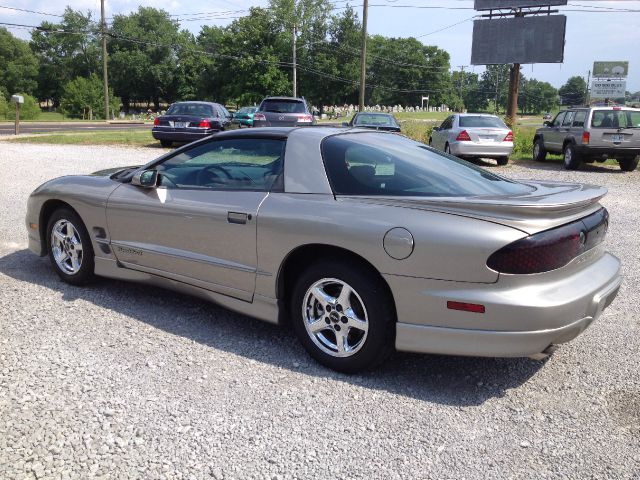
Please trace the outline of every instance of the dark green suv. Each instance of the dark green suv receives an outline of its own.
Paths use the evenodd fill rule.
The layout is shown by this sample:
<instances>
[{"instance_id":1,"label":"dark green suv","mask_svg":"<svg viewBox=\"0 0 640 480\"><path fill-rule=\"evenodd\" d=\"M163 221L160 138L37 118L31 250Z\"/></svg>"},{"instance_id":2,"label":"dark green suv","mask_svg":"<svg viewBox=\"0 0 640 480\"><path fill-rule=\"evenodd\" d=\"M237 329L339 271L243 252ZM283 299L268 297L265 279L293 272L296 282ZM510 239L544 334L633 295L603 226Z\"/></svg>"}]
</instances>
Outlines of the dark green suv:
<instances>
[{"instance_id":1,"label":"dark green suv","mask_svg":"<svg viewBox=\"0 0 640 480\"><path fill-rule=\"evenodd\" d=\"M640 109L617 107L594 107L572 108L560 111L552 121L544 123L544 127L536 131L533 142L533 160L544 161L547 153L563 154L565 169L576 170L583 163L603 162L610 158L617 160L622 171L634 171L638 164L640 152Z\"/></svg>"}]
</instances>

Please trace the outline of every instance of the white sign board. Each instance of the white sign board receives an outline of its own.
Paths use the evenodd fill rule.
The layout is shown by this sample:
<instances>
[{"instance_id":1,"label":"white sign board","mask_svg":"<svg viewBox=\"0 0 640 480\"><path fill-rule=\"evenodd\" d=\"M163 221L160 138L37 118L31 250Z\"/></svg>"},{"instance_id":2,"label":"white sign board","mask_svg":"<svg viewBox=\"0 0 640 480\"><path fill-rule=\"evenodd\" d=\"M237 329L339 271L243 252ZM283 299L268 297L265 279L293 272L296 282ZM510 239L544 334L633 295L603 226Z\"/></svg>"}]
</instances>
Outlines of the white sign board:
<instances>
[{"instance_id":1,"label":"white sign board","mask_svg":"<svg viewBox=\"0 0 640 480\"><path fill-rule=\"evenodd\" d=\"M608 98L612 99L625 97L626 87L626 79L622 78L610 79L594 78L591 87L591 98Z\"/></svg>"}]
</instances>

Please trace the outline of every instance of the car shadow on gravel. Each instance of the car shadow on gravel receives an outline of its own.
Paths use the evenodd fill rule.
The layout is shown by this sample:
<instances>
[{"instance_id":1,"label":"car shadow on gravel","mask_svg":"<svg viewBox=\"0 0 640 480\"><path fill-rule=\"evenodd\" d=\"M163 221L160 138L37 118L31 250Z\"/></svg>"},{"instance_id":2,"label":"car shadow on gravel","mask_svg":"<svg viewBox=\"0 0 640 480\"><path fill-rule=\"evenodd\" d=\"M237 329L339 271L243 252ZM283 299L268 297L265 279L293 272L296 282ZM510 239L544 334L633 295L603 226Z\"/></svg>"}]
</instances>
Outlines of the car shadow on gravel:
<instances>
[{"instance_id":1,"label":"car shadow on gravel","mask_svg":"<svg viewBox=\"0 0 640 480\"><path fill-rule=\"evenodd\" d=\"M453 406L477 406L492 398L502 397L510 389L519 387L536 374L545 363L524 358L504 359L426 355L398 353L375 370L357 375L346 375L334 372L319 365L308 357L290 329L273 325L253 319L199 299L149 286L100 278L90 287L75 287L62 282L53 271L47 259L37 257L26 249L0 257L0 273L19 281L39 285L62 295L62 301L71 302L79 299L90 302L97 306L129 317L175 335L190 339L206 346L307 375L331 379L375 390L381 390L429 402ZM23 302L33 301L24 297Z\"/></svg>"}]
</instances>

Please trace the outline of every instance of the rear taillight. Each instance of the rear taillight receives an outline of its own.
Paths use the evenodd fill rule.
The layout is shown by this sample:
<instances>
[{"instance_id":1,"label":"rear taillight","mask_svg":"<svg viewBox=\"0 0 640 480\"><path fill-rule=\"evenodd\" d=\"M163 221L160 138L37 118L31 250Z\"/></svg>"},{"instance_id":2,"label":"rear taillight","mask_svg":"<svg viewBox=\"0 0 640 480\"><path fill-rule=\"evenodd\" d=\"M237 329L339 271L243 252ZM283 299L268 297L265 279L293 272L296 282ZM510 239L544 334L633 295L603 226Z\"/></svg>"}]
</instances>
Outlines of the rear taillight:
<instances>
[{"instance_id":1,"label":"rear taillight","mask_svg":"<svg viewBox=\"0 0 640 480\"><path fill-rule=\"evenodd\" d=\"M486 262L488 267L501 273L514 274L527 274L540 273L556 269L565 265L582 253L594 247L603 241L608 227L608 213L606 209L602 208L592 215L560 227L538 233L514 242L493 253Z\"/></svg>"},{"instance_id":2,"label":"rear taillight","mask_svg":"<svg viewBox=\"0 0 640 480\"><path fill-rule=\"evenodd\" d=\"M471 141L471 139L467 131L465 130L461 131L456 138L457 141Z\"/></svg>"},{"instance_id":3,"label":"rear taillight","mask_svg":"<svg viewBox=\"0 0 640 480\"><path fill-rule=\"evenodd\" d=\"M210 120L204 120L200 121L199 125L197 125L201 128L211 128L211 125L209 121Z\"/></svg>"},{"instance_id":4,"label":"rear taillight","mask_svg":"<svg viewBox=\"0 0 640 480\"><path fill-rule=\"evenodd\" d=\"M513 132L511 131L509 131L509 132L505 137L503 141L504 142L513 142L514 138L513 136Z\"/></svg>"},{"instance_id":5,"label":"rear taillight","mask_svg":"<svg viewBox=\"0 0 640 480\"><path fill-rule=\"evenodd\" d=\"M264 114L259 113L255 113L253 118L255 122L256 121L266 121L266 118Z\"/></svg>"},{"instance_id":6,"label":"rear taillight","mask_svg":"<svg viewBox=\"0 0 640 480\"><path fill-rule=\"evenodd\" d=\"M313 122L313 115L303 114L301 115L297 115L297 118L298 122Z\"/></svg>"},{"instance_id":7,"label":"rear taillight","mask_svg":"<svg viewBox=\"0 0 640 480\"><path fill-rule=\"evenodd\" d=\"M582 133L582 144L589 144L590 138L590 132L586 132L586 131Z\"/></svg>"},{"instance_id":8,"label":"rear taillight","mask_svg":"<svg viewBox=\"0 0 640 480\"><path fill-rule=\"evenodd\" d=\"M154 120L154 125L158 125L160 124L160 120L159 117L156 117Z\"/></svg>"}]
</instances>

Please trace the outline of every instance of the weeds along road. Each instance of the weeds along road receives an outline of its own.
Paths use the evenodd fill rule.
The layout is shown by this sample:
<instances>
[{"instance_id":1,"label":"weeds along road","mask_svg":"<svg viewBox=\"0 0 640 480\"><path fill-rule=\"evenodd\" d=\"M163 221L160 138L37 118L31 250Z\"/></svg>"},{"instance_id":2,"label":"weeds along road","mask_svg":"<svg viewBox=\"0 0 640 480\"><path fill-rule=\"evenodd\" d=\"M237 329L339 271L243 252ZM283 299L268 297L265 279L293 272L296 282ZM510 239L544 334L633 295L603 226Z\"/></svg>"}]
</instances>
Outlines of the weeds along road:
<instances>
[{"instance_id":1,"label":"weeds along road","mask_svg":"<svg viewBox=\"0 0 640 480\"><path fill-rule=\"evenodd\" d=\"M104 280L87 289L62 284L45 260L28 253L24 221L26 198L37 185L53 177L145 162L158 155L157 150L114 147L33 145L0 143L0 478L341 479L446 479L559 478L637 479L640 475L640 310L637 289L640 278L638 190L640 171L624 174L614 165L566 173L558 163L487 168L511 177L576 181L607 185L611 193L602 201L612 216L606 247L622 259L625 279L616 301L590 329L543 363L525 359L490 359L398 354L380 369L351 377L324 369L309 359L290 331L244 317L203 301L147 286Z\"/></svg>"}]
</instances>

